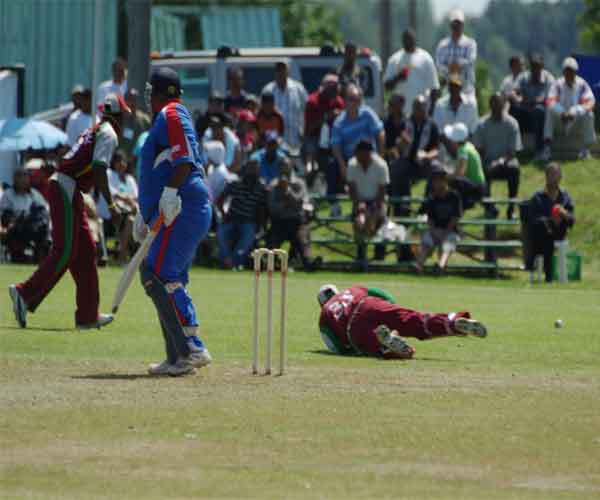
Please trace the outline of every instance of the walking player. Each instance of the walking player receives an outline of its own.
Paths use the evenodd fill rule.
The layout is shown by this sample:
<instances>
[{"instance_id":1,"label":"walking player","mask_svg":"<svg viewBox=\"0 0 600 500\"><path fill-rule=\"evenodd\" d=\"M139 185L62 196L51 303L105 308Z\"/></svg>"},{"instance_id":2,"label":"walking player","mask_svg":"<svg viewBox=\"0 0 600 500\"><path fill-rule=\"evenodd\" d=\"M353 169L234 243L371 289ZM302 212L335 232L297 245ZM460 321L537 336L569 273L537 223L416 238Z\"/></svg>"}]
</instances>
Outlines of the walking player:
<instances>
[{"instance_id":1,"label":"walking player","mask_svg":"<svg viewBox=\"0 0 600 500\"><path fill-rule=\"evenodd\" d=\"M62 159L49 184L48 194L52 225L52 251L29 279L23 283L8 286L16 319L22 328L26 327L26 312L34 312L64 274L68 268L76 283L76 305L75 322L78 329L100 328L114 320L111 315L99 314L99 288L96 264L96 248L85 213L82 192L87 192L96 187L106 200L113 217L118 217L109 189L106 172L114 151L118 145L123 113L130 111L122 97L115 94L108 94L101 107L101 122L86 130Z\"/></svg>"},{"instance_id":2,"label":"walking player","mask_svg":"<svg viewBox=\"0 0 600 500\"><path fill-rule=\"evenodd\" d=\"M470 318L469 312L430 314L403 308L396 304L392 296L380 289L355 286L339 292L334 285L323 285L317 295L321 310L319 325L322 338L329 350L337 354L374 356L389 359L411 359L416 351L400 335L425 340L441 337L473 335L482 338L488 334L484 324Z\"/></svg>"},{"instance_id":3,"label":"walking player","mask_svg":"<svg viewBox=\"0 0 600 500\"><path fill-rule=\"evenodd\" d=\"M136 232L139 238L143 235L145 226L154 222L160 214L164 217L163 224L140 270L142 284L156 307L166 346L167 360L149 367L149 374L175 376L194 372L196 368L211 363L211 356L198 336L198 322L194 305L186 289L189 268L195 255L198 244L203 240L209 229L212 216L212 208L205 180L205 174L192 119L187 109L180 102L181 89L178 74L170 68L160 68L154 71L146 88L149 109L153 111L153 124L141 152L139 203L141 214L136 220Z\"/></svg>"}]
</instances>

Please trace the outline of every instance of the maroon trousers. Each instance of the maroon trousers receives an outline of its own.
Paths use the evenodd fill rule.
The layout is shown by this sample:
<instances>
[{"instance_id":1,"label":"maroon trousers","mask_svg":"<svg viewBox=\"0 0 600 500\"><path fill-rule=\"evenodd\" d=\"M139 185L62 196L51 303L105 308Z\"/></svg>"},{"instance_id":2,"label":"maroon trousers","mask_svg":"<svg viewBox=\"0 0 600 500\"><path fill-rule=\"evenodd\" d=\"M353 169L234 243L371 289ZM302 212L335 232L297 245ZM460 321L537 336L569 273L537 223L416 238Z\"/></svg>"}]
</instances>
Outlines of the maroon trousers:
<instances>
[{"instance_id":1,"label":"maroon trousers","mask_svg":"<svg viewBox=\"0 0 600 500\"><path fill-rule=\"evenodd\" d=\"M367 297L363 302L353 318L349 334L349 340L359 351L369 355L379 356L381 352L381 347L374 330L383 323L389 328L397 331L400 336L416 338L420 340L427 340L439 337L455 336L456 334L448 314L443 313L429 314L403 308L395 304L390 303L377 297ZM456 317L469 317L469 313L459 312Z\"/></svg>"},{"instance_id":2,"label":"maroon trousers","mask_svg":"<svg viewBox=\"0 0 600 500\"><path fill-rule=\"evenodd\" d=\"M57 181L53 180L49 184L48 197L52 227L52 247L49 255L44 259L31 277L17 287L30 312L34 312L39 305L62 277L68 268L76 284L76 299L77 307L75 318L76 324L87 324L97 322L99 303L99 288L96 264L96 247L85 214L82 193L76 189L71 198L68 192Z\"/></svg>"}]
</instances>

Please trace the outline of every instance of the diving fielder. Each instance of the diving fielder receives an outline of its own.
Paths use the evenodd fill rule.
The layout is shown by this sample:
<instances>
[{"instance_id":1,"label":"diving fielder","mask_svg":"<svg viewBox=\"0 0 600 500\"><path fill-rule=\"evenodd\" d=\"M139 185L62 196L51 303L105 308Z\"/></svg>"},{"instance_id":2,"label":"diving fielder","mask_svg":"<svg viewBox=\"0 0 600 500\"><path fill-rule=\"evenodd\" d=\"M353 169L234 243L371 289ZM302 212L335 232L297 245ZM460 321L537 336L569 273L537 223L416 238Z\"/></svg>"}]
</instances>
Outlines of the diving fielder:
<instances>
[{"instance_id":1,"label":"diving fielder","mask_svg":"<svg viewBox=\"0 0 600 500\"><path fill-rule=\"evenodd\" d=\"M175 71L169 68L159 68L153 72L150 81L146 87L147 106L153 111L153 123L141 152L139 195L140 214L136 220L135 232L138 238L142 238L150 225L162 214L164 222L140 269L141 282L156 308L164 337L167 357L164 362L150 365L149 370L150 375L166 375L177 376L194 372L196 367L208 365L212 357L198 336L198 321L195 307L187 290L188 272L194 258L198 244L205 238L210 226L212 211L203 165L192 119L188 111L180 102L181 89L179 77Z\"/></svg>"},{"instance_id":2,"label":"diving fielder","mask_svg":"<svg viewBox=\"0 0 600 500\"><path fill-rule=\"evenodd\" d=\"M21 327L25 329L27 312L34 312L68 269L76 283L76 305L75 322L78 329L100 328L111 322L114 316L99 313L99 287L96 263L96 246L89 228L82 193L91 191L95 186L105 198L113 218L118 216L108 185L106 170L109 166L120 136L123 113L131 112L122 97L115 94L108 94L100 108L102 117L100 123L86 130L60 161L58 168L51 178L48 191L52 229L52 247L50 253L30 278L23 283L8 286L16 319Z\"/></svg>"},{"instance_id":3,"label":"diving fielder","mask_svg":"<svg viewBox=\"0 0 600 500\"><path fill-rule=\"evenodd\" d=\"M330 351L337 354L374 356L389 359L411 359L416 352L401 336L414 337L420 340L428 340L441 337L473 335L482 338L488 334L483 324L471 318L468 312L428 314L400 307L391 295L380 289L354 286L339 292L335 285L323 285L318 293L317 298L321 308L319 326L322 339Z\"/></svg>"}]
</instances>

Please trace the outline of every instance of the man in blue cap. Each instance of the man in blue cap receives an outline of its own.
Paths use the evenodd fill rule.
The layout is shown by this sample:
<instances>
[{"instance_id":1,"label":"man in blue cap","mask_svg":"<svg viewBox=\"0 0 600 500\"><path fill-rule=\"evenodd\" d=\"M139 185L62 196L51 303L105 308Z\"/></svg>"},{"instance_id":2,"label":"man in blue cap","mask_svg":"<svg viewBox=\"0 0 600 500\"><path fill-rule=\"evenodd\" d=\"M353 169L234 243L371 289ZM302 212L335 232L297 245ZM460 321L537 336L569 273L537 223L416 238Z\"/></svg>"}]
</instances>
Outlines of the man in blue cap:
<instances>
[{"instance_id":1,"label":"man in blue cap","mask_svg":"<svg viewBox=\"0 0 600 500\"><path fill-rule=\"evenodd\" d=\"M160 215L164 221L140 270L142 284L156 307L165 340L167 359L161 363L150 365L149 370L150 375L166 375L177 376L195 372L195 368L207 365L211 362L211 356L198 335L198 321L194 304L186 289L189 268L195 255L198 244L205 238L210 226L212 211L208 188L205 181L204 160L200 152L190 112L180 103L181 89L179 77L175 71L167 67L155 70L146 86L147 103L153 114L153 124L141 152L140 185L139 199L140 213L136 223L136 233L139 239L146 232L146 224L152 225Z\"/></svg>"},{"instance_id":2,"label":"man in blue cap","mask_svg":"<svg viewBox=\"0 0 600 500\"><path fill-rule=\"evenodd\" d=\"M256 161L260 164L259 176L267 186L274 180L280 176L281 164L287 158L280 145L280 138L278 132L274 130L269 130L265 135L265 147L257 151L253 154L251 159Z\"/></svg>"}]
</instances>

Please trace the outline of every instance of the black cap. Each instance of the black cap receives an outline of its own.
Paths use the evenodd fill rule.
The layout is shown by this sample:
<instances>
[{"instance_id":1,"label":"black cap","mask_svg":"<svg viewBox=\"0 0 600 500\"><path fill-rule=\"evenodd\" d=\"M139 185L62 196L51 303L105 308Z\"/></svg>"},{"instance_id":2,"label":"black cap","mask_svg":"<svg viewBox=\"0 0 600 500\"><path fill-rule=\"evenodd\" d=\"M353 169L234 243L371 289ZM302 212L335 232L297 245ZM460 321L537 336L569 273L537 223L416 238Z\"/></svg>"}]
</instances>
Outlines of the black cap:
<instances>
[{"instance_id":1,"label":"black cap","mask_svg":"<svg viewBox=\"0 0 600 500\"><path fill-rule=\"evenodd\" d=\"M154 92L161 95L174 98L178 97L182 94L180 79L176 71L168 67L159 67L152 72L150 83L152 86Z\"/></svg>"},{"instance_id":2,"label":"black cap","mask_svg":"<svg viewBox=\"0 0 600 500\"><path fill-rule=\"evenodd\" d=\"M361 139L358 143L355 148L355 152L357 153L360 151L373 151L373 145L371 141L366 139Z\"/></svg>"},{"instance_id":3,"label":"black cap","mask_svg":"<svg viewBox=\"0 0 600 500\"><path fill-rule=\"evenodd\" d=\"M544 64L544 62L543 55L540 53L532 53L530 56L530 63L533 64L540 64L540 65Z\"/></svg>"},{"instance_id":4,"label":"black cap","mask_svg":"<svg viewBox=\"0 0 600 500\"><path fill-rule=\"evenodd\" d=\"M274 101L274 96L273 92L269 91L263 91L261 95L261 100L264 101Z\"/></svg>"},{"instance_id":5,"label":"black cap","mask_svg":"<svg viewBox=\"0 0 600 500\"><path fill-rule=\"evenodd\" d=\"M225 125L225 121L223 117L219 114L214 114L209 117L208 122L209 127L224 127Z\"/></svg>"},{"instance_id":6,"label":"black cap","mask_svg":"<svg viewBox=\"0 0 600 500\"><path fill-rule=\"evenodd\" d=\"M437 177L441 177L445 178L448 176L448 172L444 164L438 160L433 160L431 163L431 175L430 173L431 178Z\"/></svg>"},{"instance_id":7,"label":"black cap","mask_svg":"<svg viewBox=\"0 0 600 500\"><path fill-rule=\"evenodd\" d=\"M224 97L222 93L217 90L213 90L210 95L209 98L210 101L224 101Z\"/></svg>"}]
</instances>

